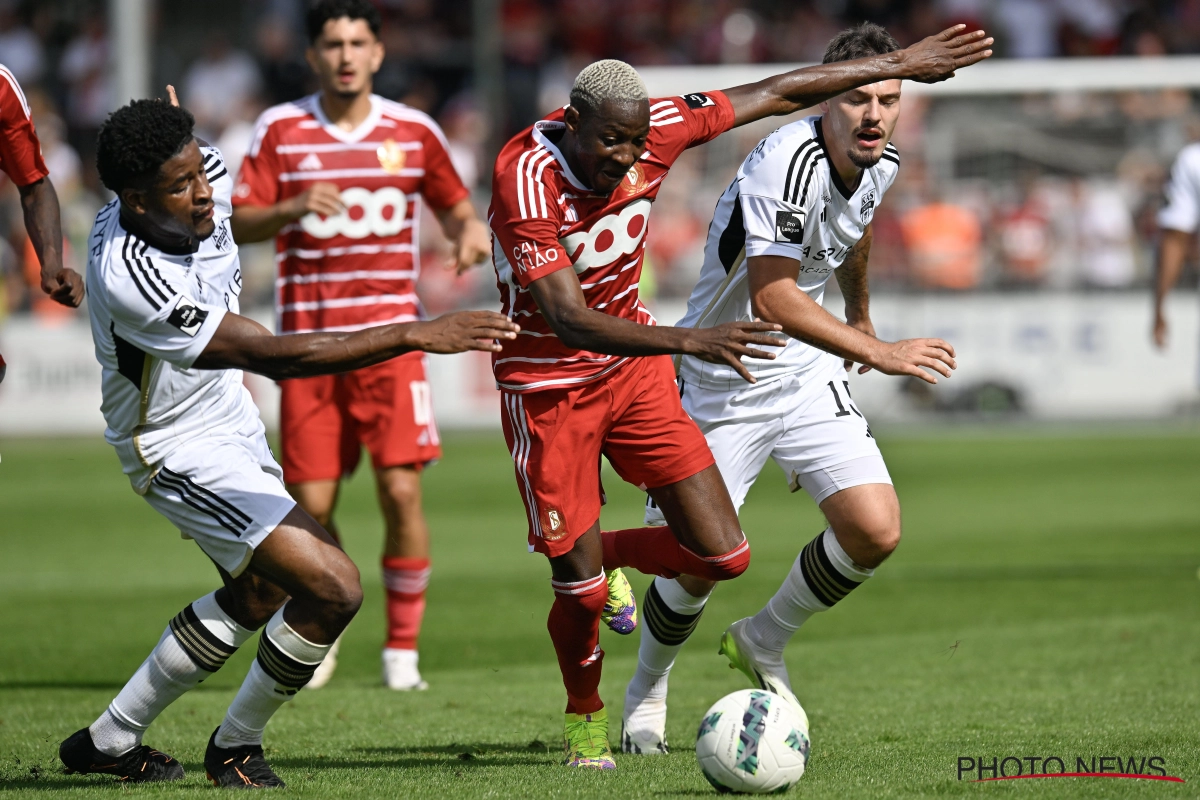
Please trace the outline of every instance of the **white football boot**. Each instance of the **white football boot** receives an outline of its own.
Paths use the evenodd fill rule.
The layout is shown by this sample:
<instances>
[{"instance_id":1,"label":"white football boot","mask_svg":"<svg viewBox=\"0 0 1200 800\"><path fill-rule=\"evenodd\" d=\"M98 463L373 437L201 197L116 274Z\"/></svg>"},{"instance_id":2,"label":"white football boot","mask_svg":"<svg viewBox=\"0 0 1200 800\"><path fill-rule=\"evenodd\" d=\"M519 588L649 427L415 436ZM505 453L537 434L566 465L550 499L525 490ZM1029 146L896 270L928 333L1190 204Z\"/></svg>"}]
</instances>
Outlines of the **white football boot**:
<instances>
[{"instance_id":1,"label":"white football boot","mask_svg":"<svg viewBox=\"0 0 1200 800\"><path fill-rule=\"evenodd\" d=\"M728 658L731 669L739 669L756 687L775 693L799 707L799 702L792 690L786 666L781 653L763 649L752 642L745 630L750 618L743 618L731 624L722 636L718 652Z\"/></svg>"},{"instance_id":2,"label":"white football boot","mask_svg":"<svg viewBox=\"0 0 1200 800\"><path fill-rule=\"evenodd\" d=\"M319 689L326 685L332 677L337 667L341 638L340 634L314 673L308 684L303 688L308 689Z\"/></svg>"},{"instance_id":3,"label":"white football boot","mask_svg":"<svg viewBox=\"0 0 1200 800\"><path fill-rule=\"evenodd\" d=\"M385 648L382 652L383 682L390 689L400 691L423 691L428 689L428 685L421 677L418 667L419 654L416 650Z\"/></svg>"},{"instance_id":4,"label":"white football boot","mask_svg":"<svg viewBox=\"0 0 1200 800\"><path fill-rule=\"evenodd\" d=\"M667 713L666 686L668 675L663 675L644 698L633 694L634 680L628 685L626 693L620 741L620 748L622 753L645 755L670 753L665 736L665 726Z\"/></svg>"}]
</instances>

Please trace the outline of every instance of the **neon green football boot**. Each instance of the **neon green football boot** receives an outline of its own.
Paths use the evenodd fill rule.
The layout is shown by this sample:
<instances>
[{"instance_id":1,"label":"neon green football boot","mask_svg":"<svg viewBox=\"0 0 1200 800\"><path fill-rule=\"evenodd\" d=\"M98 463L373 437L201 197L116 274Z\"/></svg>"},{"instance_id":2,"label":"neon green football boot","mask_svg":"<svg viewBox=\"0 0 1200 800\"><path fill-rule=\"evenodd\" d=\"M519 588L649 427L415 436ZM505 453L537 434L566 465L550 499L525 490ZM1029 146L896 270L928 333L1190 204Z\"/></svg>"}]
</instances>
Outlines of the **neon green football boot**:
<instances>
[{"instance_id":1,"label":"neon green football boot","mask_svg":"<svg viewBox=\"0 0 1200 800\"><path fill-rule=\"evenodd\" d=\"M771 692L800 707L799 701L791 689L787 670L780 655L761 650L750 641L745 632L747 618L736 621L729 626L722 636L718 652L729 660L730 668L739 670L758 688Z\"/></svg>"},{"instance_id":2,"label":"neon green football boot","mask_svg":"<svg viewBox=\"0 0 1200 800\"><path fill-rule=\"evenodd\" d=\"M565 756L563 764L567 766L607 770L616 768L608 738L608 719L606 709L602 708L598 711L590 714L565 714L564 746Z\"/></svg>"},{"instance_id":3,"label":"neon green football boot","mask_svg":"<svg viewBox=\"0 0 1200 800\"><path fill-rule=\"evenodd\" d=\"M636 600L631 585L619 567L607 573L608 599L601 615L602 622L617 634L628 635L636 629L638 622L638 614Z\"/></svg>"}]
</instances>

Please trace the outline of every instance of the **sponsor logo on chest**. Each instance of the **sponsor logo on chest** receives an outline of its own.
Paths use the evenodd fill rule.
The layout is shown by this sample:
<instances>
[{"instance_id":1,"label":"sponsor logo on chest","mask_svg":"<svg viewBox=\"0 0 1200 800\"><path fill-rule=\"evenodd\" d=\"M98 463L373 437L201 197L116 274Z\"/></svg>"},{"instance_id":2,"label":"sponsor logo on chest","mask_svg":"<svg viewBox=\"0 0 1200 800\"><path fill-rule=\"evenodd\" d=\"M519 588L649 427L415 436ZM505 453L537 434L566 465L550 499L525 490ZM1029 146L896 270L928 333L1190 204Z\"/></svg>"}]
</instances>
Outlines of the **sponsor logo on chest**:
<instances>
[{"instance_id":1,"label":"sponsor logo on chest","mask_svg":"<svg viewBox=\"0 0 1200 800\"><path fill-rule=\"evenodd\" d=\"M618 212L603 216L587 230L574 233L562 238L560 242L572 260L574 268L577 274L589 269L606 266L637 251L643 240L648 226L650 210L652 205L650 200L642 198L627 205Z\"/></svg>"},{"instance_id":2,"label":"sponsor logo on chest","mask_svg":"<svg viewBox=\"0 0 1200 800\"><path fill-rule=\"evenodd\" d=\"M382 237L396 236L404 227L408 208L406 195L397 187L389 186L371 191L357 186L341 190L341 200L346 209L339 215L324 218L311 212L300 219L300 226L308 234L319 239L326 239L341 235L355 240L371 236Z\"/></svg>"}]
</instances>

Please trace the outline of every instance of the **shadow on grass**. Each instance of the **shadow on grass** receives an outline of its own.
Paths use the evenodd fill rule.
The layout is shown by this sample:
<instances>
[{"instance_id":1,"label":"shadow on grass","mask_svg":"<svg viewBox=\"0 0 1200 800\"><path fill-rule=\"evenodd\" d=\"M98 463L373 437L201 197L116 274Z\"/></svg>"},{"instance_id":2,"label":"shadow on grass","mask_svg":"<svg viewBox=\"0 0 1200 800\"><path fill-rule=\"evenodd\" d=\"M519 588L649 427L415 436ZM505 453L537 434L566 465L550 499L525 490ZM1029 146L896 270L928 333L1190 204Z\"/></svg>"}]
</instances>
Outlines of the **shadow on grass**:
<instances>
[{"instance_id":1,"label":"shadow on grass","mask_svg":"<svg viewBox=\"0 0 1200 800\"><path fill-rule=\"evenodd\" d=\"M468 768L524 766L535 767L556 764L559 759L559 748L535 740L525 745L510 743L492 743L454 744L438 746L380 747L353 748L352 752L363 754L359 758L340 756L283 758L276 756L269 756L271 765L286 769L301 769L418 768Z\"/></svg>"}]
</instances>

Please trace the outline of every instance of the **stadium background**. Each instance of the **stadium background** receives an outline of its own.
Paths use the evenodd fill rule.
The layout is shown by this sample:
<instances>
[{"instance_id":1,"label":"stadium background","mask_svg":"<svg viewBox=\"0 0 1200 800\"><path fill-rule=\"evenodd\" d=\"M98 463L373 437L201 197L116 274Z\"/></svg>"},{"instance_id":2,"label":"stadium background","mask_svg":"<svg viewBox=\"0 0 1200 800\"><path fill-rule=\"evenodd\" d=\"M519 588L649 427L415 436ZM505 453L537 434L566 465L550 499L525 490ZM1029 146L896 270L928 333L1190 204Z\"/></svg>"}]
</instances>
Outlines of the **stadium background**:
<instances>
[{"instance_id":1,"label":"stadium background","mask_svg":"<svg viewBox=\"0 0 1200 800\"><path fill-rule=\"evenodd\" d=\"M860 597L811 624L787 657L803 674L816 745L805 794L826 797L968 794L954 774L958 755L1164 755L1170 773L1200 780L1194 745L1200 699L1197 394L1200 332L1194 256L1170 305L1172 342L1162 353L1150 346L1150 287L1162 182L1178 148L1200 135L1200 4L1192 0L816 0L800 2L667 0L384 0L386 59L376 90L436 116L481 210L486 209L490 156L505 137L563 101L577 68L597 57L627 58L662 92L721 88L783 64L816 61L833 32L863 18L886 24L904 45L956 21L980 22L997 37L998 57L931 92L909 85L897 140L904 161L899 183L878 210L871 269L873 315L882 336L943 335L959 347L960 373L936 389L875 375L852 378L856 399L875 423L905 506L905 543ZM424 696L381 697L376 664L381 618L376 563L379 520L362 470L346 490L339 516L349 551L363 567L368 602L349 632L338 678L275 720L268 735L288 779L313 796L444 795L594 796L596 783L554 768L559 689L543 621L549 601L543 564L523 554L523 520L503 443L495 429L499 411L485 357L433 358L435 406L447 434L445 460L425 482L436 559L421 664L433 686ZM0 411L0 791L71 791L74 780L56 773L54 743L99 712L179 606L213 585L212 570L131 492L100 439L98 374L84 312L67 312L40 297L14 188L0 188L0 350L9 362ZM308 92L299 0L156 2L152 0L0 0L0 59L23 81L62 203L71 265L79 269L93 213L105 199L90 161L96 126L122 100L175 85L207 136L235 163L260 109ZM688 754L698 715L716 698L743 685L708 652L727 621L757 610L820 519L809 500L789 495L771 466L743 518L756 546L751 572L719 593L673 678L671 740L684 756L650 764L627 760L603 791L626 797L707 792ZM679 163L656 203L645 292L664 323L680 316L714 202L744 154L780 120L770 120L694 150ZM162 718L152 743L177 753L189 771L247 664L245 654ZM437 224L424 220L422 293L429 311L496 305L489 266L457 279L439 268ZM245 307L265 322L272 318L272 251L245 247ZM1046 797L1189 796L1190 787L1049 783L1023 792ZM638 524L639 495L606 469L606 526ZM617 707L636 643L608 636L604 694ZM250 379L266 418L274 419L273 385Z\"/></svg>"}]
</instances>

